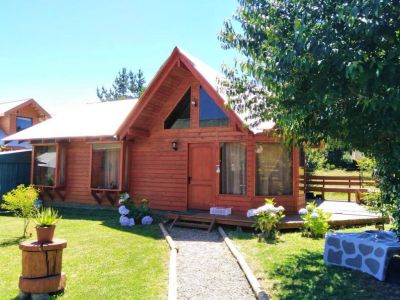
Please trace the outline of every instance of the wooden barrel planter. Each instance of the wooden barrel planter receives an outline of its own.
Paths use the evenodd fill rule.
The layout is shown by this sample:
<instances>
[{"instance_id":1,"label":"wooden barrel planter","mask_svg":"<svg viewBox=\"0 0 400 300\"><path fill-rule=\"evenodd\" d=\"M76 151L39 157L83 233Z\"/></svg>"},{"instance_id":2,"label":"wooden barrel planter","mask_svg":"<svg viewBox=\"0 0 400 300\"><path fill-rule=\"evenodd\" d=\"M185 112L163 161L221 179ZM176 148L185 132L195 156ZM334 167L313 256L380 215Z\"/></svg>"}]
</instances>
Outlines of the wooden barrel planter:
<instances>
[{"instance_id":1,"label":"wooden barrel planter","mask_svg":"<svg viewBox=\"0 0 400 300\"><path fill-rule=\"evenodd\" d=\"M67 245L67 241L62 239L54 239L53 242L41 244L36 241L29 241L21 243L19 247L22 251L22 274L19 280L19 288L21 292L35 294L51 293L63 290L65 288L66 280L66 275L62 271L62 254L63 250Z\"/></svg>"}]
</instances>

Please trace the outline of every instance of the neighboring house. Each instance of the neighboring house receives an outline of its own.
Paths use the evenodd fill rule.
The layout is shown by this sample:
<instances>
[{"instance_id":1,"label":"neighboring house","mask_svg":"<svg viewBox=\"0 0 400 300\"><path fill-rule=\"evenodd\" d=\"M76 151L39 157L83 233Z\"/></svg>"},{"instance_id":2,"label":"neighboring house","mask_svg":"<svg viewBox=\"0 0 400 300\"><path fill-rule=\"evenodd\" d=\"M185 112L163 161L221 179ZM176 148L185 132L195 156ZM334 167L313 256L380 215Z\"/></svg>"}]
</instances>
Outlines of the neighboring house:
<instances>
[{"instance_id":1,"label":"neighboring house","mask_svg":"<svg viewBox=\"0 0 400 300\"><path fill-rule=\"evenodd\" d=\"M0 102L0 139L30 127L51 117L34 99L24 99L22 100L4 102ZM9 143L4 147L8 150L13 150L26 148L30 148L30 144L24 141L22 143L14 142ZM0 146L4 146L4 142L0 142Z\"/></svg>"},{"instance_id":2,"label":"neighboring house","mask_svg":"<svg viewBox=\"0 0 400 300\"><path fill-rule=\"evenodd\" d=\"M299 178L303 173L303 168L299 163L299 150L288 149L270 134L274 126L273 122L265 122L254 128L245 125L245 120L225 106L226 98L218 90L216 84L219 74L199 60L175 48L139 100L125 100L84 105L78 109L55 117L42 123L8 137L5 141L30 141L33 146L32 175L31 179L34 184L41 186L50 198L83 204L117 204L118 192L127 191L136 199L148 198L152 208L166 210L208 209L212 206L233 207L233 213L244 213L250 208L260 206L266 197L272 197L290 213L294 213L304 205L304 195Z\"/></svg>"}]
</instances>

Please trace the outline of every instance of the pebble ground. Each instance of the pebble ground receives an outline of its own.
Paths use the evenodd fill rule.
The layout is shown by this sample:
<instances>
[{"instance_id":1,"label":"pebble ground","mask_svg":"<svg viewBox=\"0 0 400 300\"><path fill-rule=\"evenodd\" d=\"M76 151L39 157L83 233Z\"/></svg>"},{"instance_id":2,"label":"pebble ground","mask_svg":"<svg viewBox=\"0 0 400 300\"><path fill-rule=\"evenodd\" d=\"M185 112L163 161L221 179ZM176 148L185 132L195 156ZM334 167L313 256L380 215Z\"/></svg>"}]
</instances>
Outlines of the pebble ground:
<instances>
[{"instance_id":1,"label":"pebble ground","mask_svg":"<svg viewBox=\"0 0 400 300\"><path fill-rule=\"evenodd\" d=\"M241 269L220 236L216 230L209 233L205 230L190 229L174 227L170 233L179 248L177 259L177 270L178 300L192 299L190 300L238 299L243 300L252 299L256 299L246 278Z\"/></svg>"}]
</instances>

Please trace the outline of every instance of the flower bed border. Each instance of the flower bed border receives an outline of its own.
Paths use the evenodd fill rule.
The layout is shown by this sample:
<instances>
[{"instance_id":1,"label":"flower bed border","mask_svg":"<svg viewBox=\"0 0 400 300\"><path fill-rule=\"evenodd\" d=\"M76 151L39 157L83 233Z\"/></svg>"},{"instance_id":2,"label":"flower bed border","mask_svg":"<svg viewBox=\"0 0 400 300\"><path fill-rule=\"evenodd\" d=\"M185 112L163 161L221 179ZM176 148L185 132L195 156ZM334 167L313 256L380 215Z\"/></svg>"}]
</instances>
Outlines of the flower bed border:
<instances>
[{"instance_id":1,"label":"flower bed border","mask_svg":"<svg viewBox=\"0 0 400 300\"><path fill-rule=\"evenodd\" d=\"M170 248L170 252L169 273L168 298L168 300L176 300L177 298L177 258L178 248L168 232L162 223L159 223L159 226Z\"/></svg>"},{"instance_id":2,"label":"flower bed border","mask_svg":"<svg viewBox=\"0 0 400 300\"><path fill-rule=\"evenodd\" d=\"M244 273L248 281L258 300L269 300L269 298L267 294L264 289L263 289L255 276L244 258L227 235L221 226L219 226L218 229L219 232L230 251L237 261L239 265Z\"/></svg>"}]
</instances>

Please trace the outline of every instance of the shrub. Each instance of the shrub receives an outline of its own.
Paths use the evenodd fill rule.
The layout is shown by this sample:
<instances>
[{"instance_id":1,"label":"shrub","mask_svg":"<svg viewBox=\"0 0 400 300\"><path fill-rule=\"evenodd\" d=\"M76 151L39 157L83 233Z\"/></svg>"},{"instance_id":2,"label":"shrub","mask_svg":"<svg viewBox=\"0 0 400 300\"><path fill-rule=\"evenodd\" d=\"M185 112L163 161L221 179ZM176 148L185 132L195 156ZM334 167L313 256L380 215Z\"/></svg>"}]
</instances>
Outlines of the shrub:
<instances>
[{"instance_id":1,"label":"shrub","mask_svg":"<svg viewBox=\"0 0 400 300\"><path fill-rule=\"evenodd\" d=\"M18 187L12 190L3 196L4 203L1 205L3 209L9 210L13 212L17 217L23 218L24 222L23 229L23 237L26 237L27 232L27 228L29 224L30 220L35 214L37 210L35 206L35 202L38 197L39 193L38 189L31 185L27 187L23 185L19 185Z\"/></svg>"},{"instance_id":2,"label":"shrub","mask_svg":"<svg viewBox=\"0 0 400 300\"><path fill-rule=\"evenodd\" d=\"M139 206L137 208L134 202L130 197L128 193L122 193L120 196L119 204L121 205L120 208L121 209L120 214L125 216L127 218L133 218L135 222L135 223L139 224L141 223L143 218L148 216L150 217L153 215L149 206L149 201L146 199L142 199L140 202Z\"/></svg>"},{"instance_id":3,"label":"shrub","mask_svg":"<svg viewBox=\"0 0 400 300\"><path fill-rule=\"evenodd\" d=\"M371 174L376 167L376 163L375 159L368 157L364 156L356 161L357 165L358 169L359 168L361 175L365 172L371 172Z\"/></svg>"},{"instance_id":4,"label":"shrub","mask_svg":"<svg viewBox=\"0 0 400 300\"><path fill-rule=\"evenodd\" d=\"M247 214L248 217L253 217L255 221L254 227L261 232L258 234L259 242L263 239L275 239L277 234L277 225L285 216L283 213L284 209L282 206L276 207L273 199L265 199L266 204L256 209L249 210Z\"/></svg>"},{"instance_id":5,"label":"shrub","mask_svg":"<svg viewBox=\"0 0 400 300\"><path fill-rule=\"evenodd\" d=\"M325 166L327 162L324 152L318 149L307 149L305 150L306 160L306 171L311 174L318 170L323 169Z\"/></svg>"},{"instance_id":6,"label":"shrub","mask_svg":"<svg viewBox=\"0 0 400 300\"><path fill-rule=\"evenodd\" d=\"M300 209L299 213L304 221L303 227L304 225L304 236L310 236L316 238L323 237L329 229L329 225L328 222L331 216L331 214L323 212L322 209L316 209L316 202L311 202L305 207L307 208Z\"/></svg>"}]
</instances>

